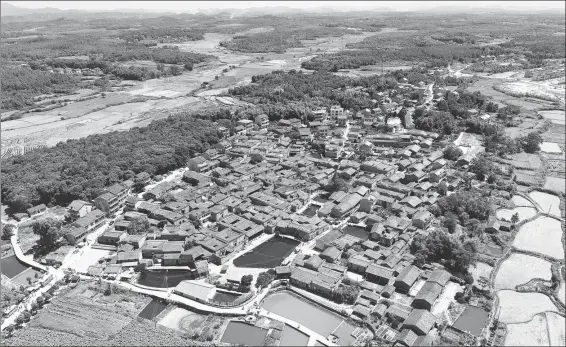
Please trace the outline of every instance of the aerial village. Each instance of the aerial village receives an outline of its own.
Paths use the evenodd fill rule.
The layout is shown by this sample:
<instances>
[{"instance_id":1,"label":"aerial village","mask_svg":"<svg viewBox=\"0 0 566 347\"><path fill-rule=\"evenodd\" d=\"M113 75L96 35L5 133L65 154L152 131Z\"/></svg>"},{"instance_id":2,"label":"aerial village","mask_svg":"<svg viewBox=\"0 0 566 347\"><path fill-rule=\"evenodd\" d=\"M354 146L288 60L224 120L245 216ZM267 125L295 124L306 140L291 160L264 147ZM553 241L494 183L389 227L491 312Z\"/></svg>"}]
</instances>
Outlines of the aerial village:
<instances>
[{"instance_id":1,"label":"aerial village","mask_svg":"<svg viewBox=\"0 0 566 347\"><path fill-rule=\"evenodd\" d=\"M440 194L456 190L465 182L457 172L459 167L466 167L482 147L462 134L456 143L466 151L450 166L443 154L444 144L437 142L438 134L414 129L410 119L415 105L429 107L445 95L444 89L423 85L412 86L405 83L375 101L374 108L355 112L336 106L312 111L312 119L286 119L271 123L264 113L252 119L240 119L233 135L224 127L217 128L225 137L216 147L189 160L186 167L162 177L153 177L142 171L134 179L112 185L93 201L74 201L68 206L63 233L68 244L43 257L41 267L65 268L70 256L86 259L70 271L65 269L65 280L73 282L95 278L205 313L239 316L236 321L264 329L274 345L289 343L281 340L281 320L309 336L304 345L361 345L375 338L400 346L429 346L442 334L451 334L455 341L469 343L486 334L489 311L479 318L479 330L472 332L454 327L445 317L456 292L464 282L436 263L416 267L409 247L414 237L430 233L439 223L427 209L435 204ZM337 324L331 322L317 330L304 326L300 319L288 320L275 311L282 305L296 311L306 310L305 306L275 302L268 293L286 290L309 299L316 308L342 317ZM20 220L46 212L46 205L40 205L14 217ZM403 106L409 109L404 119L386 117ZM93 258L87 250L103 250L105 255ZM509 222L495 223L490 228L509 228ZM381 126L391 127L387 134L376 130ZM405 100L416 91L419 100ZM325 318L306 314L306 319L315 320Z\"/></svg>"}]
</instances>

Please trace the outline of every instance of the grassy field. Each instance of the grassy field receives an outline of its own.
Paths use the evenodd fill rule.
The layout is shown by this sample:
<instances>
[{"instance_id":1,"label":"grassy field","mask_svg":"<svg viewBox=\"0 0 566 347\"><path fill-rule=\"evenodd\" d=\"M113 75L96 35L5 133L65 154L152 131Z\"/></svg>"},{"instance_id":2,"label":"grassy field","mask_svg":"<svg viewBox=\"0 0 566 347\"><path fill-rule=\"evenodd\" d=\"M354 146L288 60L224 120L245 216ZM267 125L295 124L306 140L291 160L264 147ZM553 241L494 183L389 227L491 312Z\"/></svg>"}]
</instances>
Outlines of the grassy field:
<instances>
[{"instance_id":1,"label":"grassy field","mask_svg":"<svg viewBox=\"0 0 566 347\"><path fill-rule=\"evenodd\" d=\"M518 285L524 284L534 278L541 278L547 280L551 280L551 263L545 260L535 257L527 255L514 253L501 264L495 277L494 286L496 290L507 289L514 289Z\"/></svg>"},{"instance_id":2,"label":"grassy field","mask_svg":"<svg viewBox=\"0 0 566 347\"><path fill-rule=\"evenodd\" d=\"M508 324L513 323L522 323L530 321L534 315L544 312L549 311L557 312L557 309L549 298L543 294L537 293L521 293L511 290L501 290L497 292L499 298L500 312L499 320L504 323Z\"/></svg>"},{"instance_id":3,"label":"grassy field","mask_svg":"<svg viewBox=\"0 0 566 347\"><path fill-rule=\"evenodd\" d=\"M544 217L540 217L535 220L522 225L514 240L513 245L519 249L540 253L549 256L559 259L564 259L564 249L562 243L562 229L561 222L555 219Z\"/></svg>"}]
</instances>

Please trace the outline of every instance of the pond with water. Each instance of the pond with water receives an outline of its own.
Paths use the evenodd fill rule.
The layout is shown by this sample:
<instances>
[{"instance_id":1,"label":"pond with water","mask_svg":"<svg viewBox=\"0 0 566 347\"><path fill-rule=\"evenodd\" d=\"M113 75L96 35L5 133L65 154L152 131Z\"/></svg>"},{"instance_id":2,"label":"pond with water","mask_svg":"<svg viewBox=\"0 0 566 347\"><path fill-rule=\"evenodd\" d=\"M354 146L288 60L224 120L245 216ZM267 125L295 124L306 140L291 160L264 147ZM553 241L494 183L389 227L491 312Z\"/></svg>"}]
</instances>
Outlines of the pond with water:
<instances>
[{"instance_id":1,"label":"pond with water","mask_svg":"<svg viewBox=\"0 0 566 347\"><path fill-rule=\"evenodd\" d=\"M351 345L355 338L350 335L356 328L356 327L344 321L344 318L320 306L305 299L300 298L288 292L280 292L267 297L262 305L264 309L286 318L292 320L327 338L331 334L336 334L339 339L338 344L342 346Z\"/></svg>"},{"instance_id":2,"label":"pond with water","mask_svg":"<svg viewBox=\"0 0 566 347\"><path fill-rule=\"evenodd\" d=\"M177 286L181 281L185 280L189 280L193 279L190 271L184 270L174 270L168 269L166 270L150 270L143 272L140 276L138 280L138 284L150 287L163 288L169 288Z\"/></svg>"},{"instance_id":3,"label":"pond with water","mask_svg":"<svg viewBox=\"0 0 566 347\"><path fill-rule=\"evenodd\" d=\"M151 320L157 316L167 307L167 303L157 299L153 299L152 302L151 300L137 316L146 319Z\"/></svg>"},{"instance_id":4,"label":"pond with water","mask_svg":"<svg viewBox=\"0 0 566 347\"><path fill-rule=\"evenodd\" d=\"M0 267L1 273L11 279L15 277L30 267L21 262L15 255L0 259Z\"/></svg>"},{"instance_id":5,"label":"pond with water","mask_svg":"<svg viewBox=\"0 0 566 347\"><path fill-rule=\"evenodd\" d=\"M279 346L308 346L309 336L292 327L286 324L283 330Z\"/></svg>"},{"instance_id":6,"label":"pond with water","mask_svg":"<svg viewBox=\"0 0 566 347\"><path fill-rule=\"evenodd\" d=\"M228 325L221 339L221 342L233 344L238 345L242 344L250 346L262 346L267 335L268 330L253 326L249 324L235 321L231 321Z\"/></svg>"},{"instance_id":7,"label":"pond with water","mask_svg":"<svg viewBox=\"0 0 566 347\"><path fill-rule=\"evenodd\" d=\"M233 264L238 267L247 268L273 268L279 266L285 258L291 254L295 248L300 242L295 240L278 236L276 236L261 244L250 251L233 260Z\"/></svg>"},{"instance_id":8,"label":"pond with water","mask_svg":"<svg viewBox=\"0 0 566 347\"><path fill-rule=\"evenodd\" d=\"M489 316L488 312L481 308L472 306L468 306L457 319L453 326L462 331L466 331L470 332L473 336L479 337L482 330L485 326Z\"/></svg>"}]
</instances>

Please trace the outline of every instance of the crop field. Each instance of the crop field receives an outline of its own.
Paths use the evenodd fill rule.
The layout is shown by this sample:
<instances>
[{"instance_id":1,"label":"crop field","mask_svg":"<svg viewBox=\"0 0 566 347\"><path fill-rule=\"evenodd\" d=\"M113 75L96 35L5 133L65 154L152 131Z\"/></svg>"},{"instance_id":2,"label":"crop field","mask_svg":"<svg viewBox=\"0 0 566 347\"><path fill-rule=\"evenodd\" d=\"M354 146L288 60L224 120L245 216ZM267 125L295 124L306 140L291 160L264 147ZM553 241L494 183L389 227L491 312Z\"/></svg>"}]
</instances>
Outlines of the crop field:
<instances>
[{"instance_id":1,"label":"crop field","mask_svg":"<svg viewBox=\"0 0 566 347\"><path fill-rule=\"evenodd\" d=\"M557 195L536 191L530 192L530 195L534 201L538 203L541 208L543 212L560 217L562 216L562 213L560 205L560 199ZM561 162L564 163L564 161Z\"/></svg>"},{"instance_id":2,"label":"crop field","mask_svg":"<svg viewBox=\"0 0 566 347\"><path fill-rule=\"evenodd\" d=\"M511 200L515 206L520 207L534 207L533 205L530 201L523 197L519 195L514 195Z\"/></svg>"},{"instance_id":3,"label":"crop field","mask_svg":"<svg viewBox=\"0 0 566 347\"><path fill-rule=\"evenodd\" d=\"M541 217L522 225L513 242L513 246L519 249L535 252L559 259L564 259L564 251L562 243L562 227L561 222L555 219L546 217Z\"/></svg>"},{"instance_id":4,"label":"crop field","mask_svg":"<svg viewBox=\"0 0 566 347\"><path fill-rule=\"evenodd\" d=\"M560 205L560 200L557 196L542 192L534 191L528 194L541 208L543 212L551 214L559 217L561 216Z\"/></svg>"},{"instance_id":5,"label":"crop field","mask_svg":"<svg viewBox=\"0 0 566 347\"><path fill-rule=\"evenodd\" d=\"M82 282L74 289L66 289L42 308L25 329L17 330L10 342L11 345L37 345L40 340L42 345L99 345L103 344L116 345L111 340L121 335L122 329L131 322L148 302L148 297L127 293L114 293L108 296L103 295L94 283ZM124 335L129 336L131 332L126 331Z\"/></svg>"},{"instance_id":6,"label":"crop field","mask_svg":"<svg viewBox=\"0 0 566 347\"><path fill-rule=\"evenodd\" d=\"M528 100L508 95L500 91L495 90L494 86L502 83L503 79L491 78L481 78L466 89L471 92L479 91L483 94L491 98L500 106L513 105L525 108L527 110L535 110L544 107L551 107L552 103L548 101L528 99Z\"/></svg>"},{"instance_id":7,"label":"crop field","mask_svg":"<svg viewBox=\"0 0 566 347\"><path fill-rule=\"evenodd\" d=\"M565 111L561 110L548 110L546 111L539 111L537 112L545 118L545 119L549 119L552 123L560 125L565 125L566 123L566 118Z\"/></svg>"},{"instance_id":8,"label":"crop field","mask_svg":"<svg viewBox=\"0 0 566 347\"><path fill-rule=\"evenodd\" d=\"M517 212L519 217L519 222L534 217L538 211L532 207L517 207L513 209L500 209L496 211L496 217L501 220L511 221L512 216Z\"/></svg>"},{"instance_id":9,"label":"crop field","mask_svg":"<svg viewBox=\"0 0 566 347\"><path fill-rule=\"evenodd\" d=\"M548 329L548 333L550 341L550 346L566 346L566 321L564 317L560 315L553 312L547 312L546 315Z\"/></svg>"},{"instance_id":10,"label":"crop field","mask_svg":"<svg viewBox=\"0 0 566 347\"><path fill-rule=\"evenodd\" d=\"M507 346L550 346L547 330L547 322L544 314L538 314L532 318L529 322L514 324L507 324L507 334L504 345Z\"/></svg>"},{"instance_id":11,"label":"crop field","mask_svg":"<svg viewBox=\"0 0 566 347\"><path fill-rule=\"evenodd\" d=\"M506 83L499 85L495 85L494 89L501 92L511 96L520 97L530 97L547 101L558 101L559 97L554 94L551 89L548 88L543 85L536 84L522 81L524 82L512 82Z\"/></svg>"},{"instance_id":12,"label":"crop field","mask_svg":"<svg viewBox=\"0 0 566 347\"><path fill-rule=\"evenodd\" d=\"M542 152L551 153L562 153L562 150L558 144L553 142L544 142L540 145L540 149Z\"/></svg>"},{"instance_id":13,"label":"crop field","mask_svg":"<svg viewBox=\"0 0 566 347\"><path fill-rule=\"evenodd\" d=\"M517 285L524 284L534 278L541 278L547 280L551 280L551 263L543 259L527 255L514 253L502 263L495 277L494 286L496 290L507 289L515 289Z\"/></svg>"},{"instance_id":14,"label":"crop field","mask_svg":"<svg viewBox=\"0 0 566 347\"><path fill-rule=\"evenodd\" d=\"M504 323L521 323L530 321L535 314L551 311L556 312L558 311L552 302L546 295L538 293L521 293L511 290L501 290L497 292L499 298L500 312L499 320Z\"/></svg>"}]
</instances>

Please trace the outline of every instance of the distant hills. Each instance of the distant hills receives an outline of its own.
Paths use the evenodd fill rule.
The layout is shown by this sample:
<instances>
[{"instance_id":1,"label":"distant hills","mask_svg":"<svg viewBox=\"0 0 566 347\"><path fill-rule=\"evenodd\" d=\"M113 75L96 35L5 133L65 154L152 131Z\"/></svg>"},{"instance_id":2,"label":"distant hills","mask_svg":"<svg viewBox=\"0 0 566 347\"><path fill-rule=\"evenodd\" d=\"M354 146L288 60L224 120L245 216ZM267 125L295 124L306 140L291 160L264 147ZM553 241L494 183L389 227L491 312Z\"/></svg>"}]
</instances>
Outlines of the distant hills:
<instances>
[{"instance_id":1,"label":"distant hills","mask_svg":"<svg viewBox=\"0 0 566 347\"><path fill-rule=\"evenodd\" d=\"M21 17L25 20L50 20L62 17L71 18L77 20L86 20L96 18L143 17L151 17L169 15L176 15L180 12L185 14L226 15L234 17L269 15L287 15L312 13L313 14L326 14L350 12L376 13L399 12L442 13L485 13L505 11L509 12L552 13L557 14L564 13L564 9L543 9L537 8L529 9L513 8L511 3L500 3L494 2L488 5L478 4L445 5L433 7L426 7L409 11L403 7L403 2L398 2L399 6L391 7L378 7L364 10L343 6L332 6L332 2L325 6L301 9L282 6L265 6L261 7L224 9L218 8L203 9L196 11L180 11L176 13L165 11L142 9L118 9L94 11L82 10L62 10L57 8L49 7L34 9L25 8L2 2L1 7L1 17Z\"/></svg>"}]
</instances>

